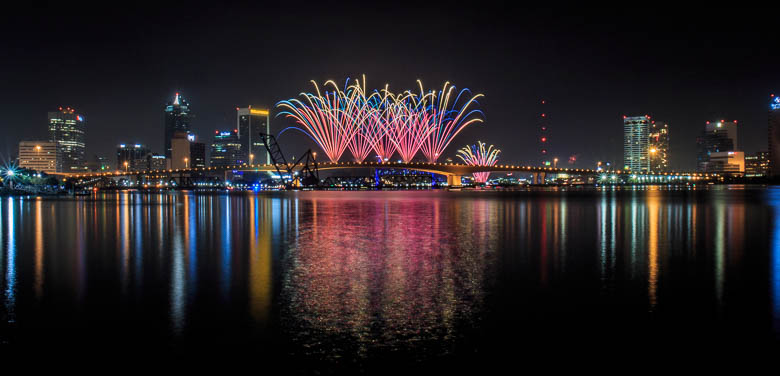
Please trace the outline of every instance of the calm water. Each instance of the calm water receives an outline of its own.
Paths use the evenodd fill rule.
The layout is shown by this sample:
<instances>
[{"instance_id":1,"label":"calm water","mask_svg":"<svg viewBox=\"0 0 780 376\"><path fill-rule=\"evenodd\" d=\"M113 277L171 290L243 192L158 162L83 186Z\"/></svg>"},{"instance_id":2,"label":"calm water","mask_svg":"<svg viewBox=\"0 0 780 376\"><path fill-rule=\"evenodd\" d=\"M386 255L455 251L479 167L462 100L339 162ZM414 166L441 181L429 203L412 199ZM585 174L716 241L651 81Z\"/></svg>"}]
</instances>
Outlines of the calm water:
<instances>
[{"instance_id":1,"label":"calm water","mask_svg":"<svg viewBox=\"0 0 780 376\"><path fill-rule=\"evenodd\" d=\"M560 355L593 354L606 359L618 354L642 358L649 347L668 355L692 349L776 349L780 338L780 189L717 187L698 191L640 190L565 192L312 192L233 195L113 193L74 199L2 198L0 205L0 349L40 354L84 351L182 358L217 355L286 366L289 371L370 371L392 367L428 367L535 360Z\"/></svg>"}]
</instances>

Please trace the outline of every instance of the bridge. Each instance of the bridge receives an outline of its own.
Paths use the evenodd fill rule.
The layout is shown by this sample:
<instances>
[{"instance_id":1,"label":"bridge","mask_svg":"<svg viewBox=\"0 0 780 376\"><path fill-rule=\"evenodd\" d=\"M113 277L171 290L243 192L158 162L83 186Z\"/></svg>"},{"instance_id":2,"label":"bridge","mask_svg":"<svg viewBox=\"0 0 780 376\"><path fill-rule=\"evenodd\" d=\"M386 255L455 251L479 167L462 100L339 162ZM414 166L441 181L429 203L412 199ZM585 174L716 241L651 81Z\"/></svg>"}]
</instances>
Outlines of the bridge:
<instances>
[{"instance_id":1,"label":"bridge","mask_svg":"<svg viewBox=\"0 0 780 376\"><path fill-rule=\"evenodd\" d=\"M490 166L478 166L456 163L400 162L316 162L318 170L381 169L402 169L439 174L447 177L448 186L460 186L462 177L478 172L515 173L526 174L531 177L534 184L543 184L547 176L564 174L570 176L591 177L596 182L608 183L621 182L644 182L675 183L709 181L717 178L718 174L691 172L632 172L617 170L599 170L583 168L563 168L505 164ZM216 167L199 167L179 169L165 169L138 171L121 171L82 173L59 173L61 177L69 180L86 181L104 178L115 178L130 177L150 179L178 179L184 185L193 179L224 177L226 181L228 173L240 171L245 172L273 172L290 168L293 164L242 164Z\"/></svg>"}]
</instances>

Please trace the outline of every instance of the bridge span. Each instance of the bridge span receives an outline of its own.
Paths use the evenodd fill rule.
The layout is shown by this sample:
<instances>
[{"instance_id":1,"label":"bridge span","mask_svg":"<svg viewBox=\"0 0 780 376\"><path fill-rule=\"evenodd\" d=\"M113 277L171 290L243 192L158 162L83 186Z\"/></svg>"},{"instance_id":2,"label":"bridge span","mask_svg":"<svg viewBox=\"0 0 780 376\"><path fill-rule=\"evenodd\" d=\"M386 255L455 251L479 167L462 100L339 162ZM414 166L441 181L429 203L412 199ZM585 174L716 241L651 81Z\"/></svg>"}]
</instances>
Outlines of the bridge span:
<instances>
[{"instance_id":1,"label":"bridge span","mask_svg":"<svg viewBox=\"0 0 780 376\"><path fill-rule=\"evenodd\" d=\"M638 182L651 178L656 179L660 182L707 181L717 178L717 174L693 172L632 172L617 170L599 170L583 168L563 168L505 164L490 166L477 166L458 163L398 162L327 162L321 163L317 162L318 170L376 169L405 169L432 173L446 176L448 185L457 186L461 184L461 178L476 172L519 173L531 176L535 184L543 183L546 176L556 174L565 174L572 176L594 177L597 181L602 180L626 180L634 179ZM201 167L178 169L167 169L136 171L121 171L78 173L61 173L57 175L67 179L86 180L100 178L130 177L163 178L202 176L215 176L224 175L226 178L228 173L236 171L251 172L276 172L278 167L283 170L290 166L267 164L241 164L228 166L212 167Z\"/></svg>"}]
</instances>

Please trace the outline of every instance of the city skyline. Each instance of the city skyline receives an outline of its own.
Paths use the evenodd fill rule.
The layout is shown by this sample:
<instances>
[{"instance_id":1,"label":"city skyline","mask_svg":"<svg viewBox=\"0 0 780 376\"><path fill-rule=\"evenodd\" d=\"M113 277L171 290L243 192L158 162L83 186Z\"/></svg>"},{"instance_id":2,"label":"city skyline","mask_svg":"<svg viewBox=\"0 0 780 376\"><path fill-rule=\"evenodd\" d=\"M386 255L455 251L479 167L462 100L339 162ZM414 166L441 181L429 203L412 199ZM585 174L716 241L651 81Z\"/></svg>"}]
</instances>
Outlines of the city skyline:
<instances>
[{"instance_id":1,"label":"city skyline","mask_svg":"<svg viewBox=\"0 0 780 376\"><path fill-rule=\"evenodd\" d=\"M706 21L694 19L691 24L678 24L685 14L662 18L669 28L637 33L619 16L632 13L624 8L607 12L568 12L489 5L483 12L506 14L488 22L477 15L451 9L435 24L448 32L448 37L431 37L430 44L451 47L454 39L463 50L449 48L454 59L433 58L423 47L395 42L396 36L378 30L370 33L376 43L359 45L366 51L355 59L349 52L358 42L345 37L335 50L300 51L292 46L308 33L324 27L323 21L298 19L291 8L266 8L273 16L262 30L227 23L233 17L243 17L237 8L227 7L207 16L214 22L202 23L208 14L193 7L179 27L192 45L203 46L202 60L190 51L168 52L163 42L172 30L156 25L137 35L136 16L150 22L162 17L165 9L147 14L132 8L99 36L87 33L96 21L82 15L84 23L64 32L63 38L77 40L79 45L69 49L44 39L54 28L41 20L13 19L6 22L7 54L15 58L0 63L10 79L2 89L6 143L0 143L0 156L12 158L20 140L43 139L39 125L45 122L44 113L63 104L77 108L87 117L87 158L112 155L119 142L139 142L162 154L161 135L163 123L159 108L177 92L182 92L194 107L193 132L206 138L216 129L231 129L236 119L235 108L250 104L271 109L272 134L290 124L275 116L274 104L283 99L294 97L310 82L368 75L371 88L387 84L396 89L412 87L416 78L428 84L451 80L486 95L481 104L487 115L485 123L464 131L459 140L463 145L481 140L502 148L504 161L529 162L539 160L537 101L546 98L549 118L548 154L564 163L575 154L578 166L592 166L597 160L619 162L622 155L621 115L642 113L666 121L672 130L670 169L695 169L695 140L703 120L720 118L739 119L745 152L766 150L766 97L776 89L779 76L770 64L776 52L762 47L770 35L744 13L730 14L734 25L728 35L699 28ZM305 137L291 134L281 139L295 155L314 145ZM701 60L701 56L755 54L750 66L727 60ZM251 60L255 53L245 49L229 49L238 43L256 44L258 53L269 50L275 59ZM123 50L110 48L99 54L89 47L111 38L122 40ZM42 66L37 56L63 52L67 59ZM432 8L423 8L416 12L403 12L413 23L431 15ZM635 51L654 51L651 57L625 59L623 54ZM658 10L640 12L647 20L669 16ZM44 85L29 82L31 77L52 76ZM317 9L342 21L335 10ZM674 41L678 37L691 41L692 48ZM550 32L540 33L537 26L546 24ZM213 35L211 24L223 26ZM389 45L389 55L377 45ZM447 149L448 157L454 157L455 149ZM614 36L612 29L626 31ZM720 10L707 10L716 16Z\"/></svg>"}]
</instances>

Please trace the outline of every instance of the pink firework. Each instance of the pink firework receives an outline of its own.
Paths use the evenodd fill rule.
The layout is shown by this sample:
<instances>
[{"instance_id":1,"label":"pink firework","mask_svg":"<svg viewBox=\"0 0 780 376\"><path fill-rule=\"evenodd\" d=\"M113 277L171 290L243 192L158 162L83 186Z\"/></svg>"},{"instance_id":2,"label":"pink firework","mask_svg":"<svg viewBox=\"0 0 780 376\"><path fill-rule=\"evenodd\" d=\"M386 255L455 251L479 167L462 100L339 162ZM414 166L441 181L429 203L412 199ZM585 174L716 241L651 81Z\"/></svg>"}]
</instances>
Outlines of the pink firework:
<instances>
[{"instance_id":1,"label":"pink firework","mask_svg":"<svg viewBox=\"0 0 780 376\"><path fill-rule=\"evenodd\" d=\"M358 80L354 86L354 90L358 90L358 98L359 104L354 107L355 114L353 114L355 121L359 126L359 129L347 146L354 157L356 162L361 163L367 158L371 151L376 149L376 145L384 135L384 127L382 121L381 110L381 106L384 100L377 91L367 96L366 95L365 77L364 75L362 87Z\"/></svg>"},{"instance_id":2,"label":"pink firework","mask_svg":"<svg viewBox=\"0 0 780 376\"><path fill-rule=\"evenodd\" d=\"M458 150L457 156L463 160L466 164L476 166L493 166L497 164L497 158L500 151L499 149L494 149L493 145L490 145L486 150L485 143L478 141L476 145L467 146ZM475 172L473 175L476 182L481 183L485 183L488 179L490 172Z\"/></svg>"},{"instance_id":3,"label":"pink firework","mask_svg":"<svg viewBox=\"0 0 780 376\"><path fill-rule=\"evenodd\" d=\"M455 87L446 82L440 92L432 91L424 95L422 83L418 80L422 100L416 106L430 115L430 129L432 130L421 145L422 152L430 163L435 163L453 139L458 134L470 124L482 122L483 113L479 110L468 108L479 103L476 101L482 94L471 96L471 91L467 89L462 89L454 97Z\"/></svg>"},{"instance_id":4,"label":"pink firework","mask_svg":"<svg viewBox=\"0 0 780 376\"><path fill-rule=\"evenodd\" d=\"M341 91L333 81L326 82L325 86L330 84L333 88L332 92L326 91L323 96L316 82L312 81L316 90L316 95L312 93L300 93L304 100L294 99L279 102L277 106L285 109L277 115L284 115L295 120L301 128L291 127L286 129L297 129L309 135L323 150L332 162L337 162L355 135L360 130L359 117L360 92L354 86L348 87L346 91Z\"/></svg>"}]
</instances>

